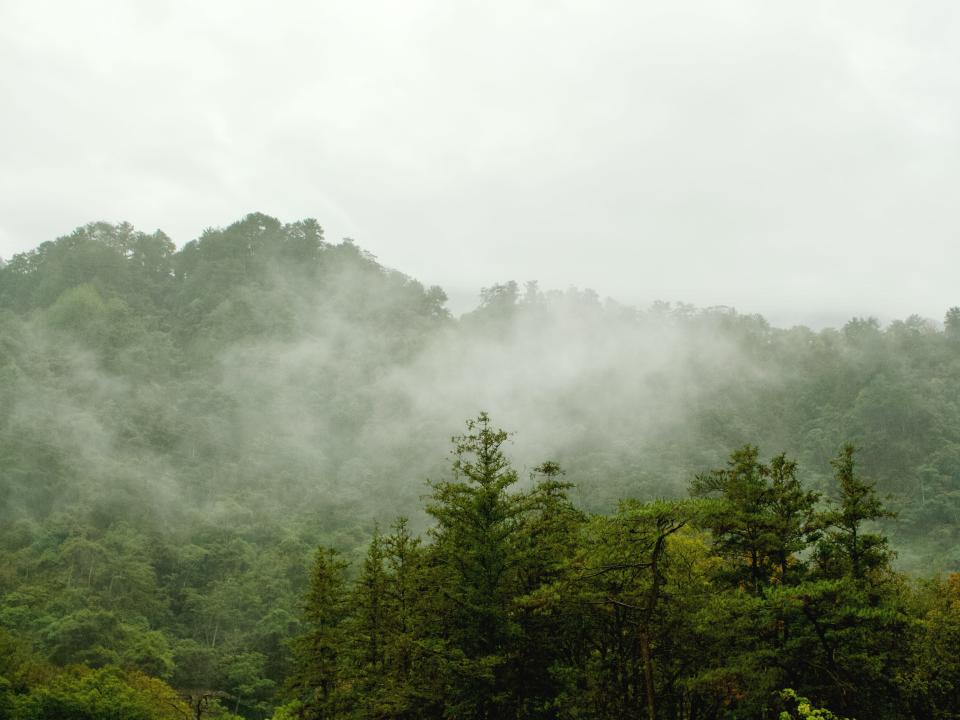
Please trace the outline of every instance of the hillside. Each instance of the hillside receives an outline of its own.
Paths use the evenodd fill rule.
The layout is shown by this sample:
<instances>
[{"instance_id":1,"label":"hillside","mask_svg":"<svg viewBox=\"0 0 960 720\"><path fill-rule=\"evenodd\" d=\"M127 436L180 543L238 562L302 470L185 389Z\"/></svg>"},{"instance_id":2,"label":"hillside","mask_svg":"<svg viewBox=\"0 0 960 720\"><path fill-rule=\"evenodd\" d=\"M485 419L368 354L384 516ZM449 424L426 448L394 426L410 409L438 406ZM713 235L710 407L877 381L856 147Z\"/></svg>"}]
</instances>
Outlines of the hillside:
<instances>
[{"instance_id":1,"label":"hillside","mask_svg":"<svg viewBox=\"0 0 960 720\"><path fill-rule=\"evenodd\" d=\"M774 328L757 315L663 303L641 310L601 299L589 290L547 291L509 281L483 289L477 309L455 319L446 308L444 292L381 265L353 242L328 243L313 219L288 224L255 213L177 249L166 235L96 222L12 259L0 269L0 621L7 647L23 647L53 665L119 666L162 679L181 691L218 690L236 700L234 710L255 718L267 712L292 669L288 640L304 630L300 607L317 544L329 545L358 562L375 523L385 529L401 514L418 534L437 520L422 504L428 484L450 474L449 438L482 409L519 435L513 458L522 488L531 488L530 472L546 458L563 468L577 512L612 513L624 497L640 501L684 498L695 475L725 464L732 450L750 444L797 459L805 486L828 496L834 486L832 460L847 441L857 447L859 468L898 517L882 521L903 570L925 572L960 569L960 309L949 309L943 326L915 316L882 327L872 319L853 318L840 329Z\"/></svg>"}]
</instances>

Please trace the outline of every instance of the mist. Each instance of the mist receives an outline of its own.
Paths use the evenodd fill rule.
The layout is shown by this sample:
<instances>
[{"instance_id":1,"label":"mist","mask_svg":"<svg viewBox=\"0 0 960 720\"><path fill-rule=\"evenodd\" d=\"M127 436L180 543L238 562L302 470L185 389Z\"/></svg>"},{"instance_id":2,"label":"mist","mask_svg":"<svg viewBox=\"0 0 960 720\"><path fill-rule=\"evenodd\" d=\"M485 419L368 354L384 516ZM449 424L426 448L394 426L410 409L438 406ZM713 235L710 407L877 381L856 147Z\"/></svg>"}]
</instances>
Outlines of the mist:
<instances>
[{"instance_id":1,"label":"mist","mask_svg":"<svg viewBox=\"0 0 960 720\"><path fill-rule=\"evenodd\" d=\"M956 568L960 514L955 487L960 474L959 309L946 309L943 323L914 315L882 325L876 318L851 317L839 328L776 327L759 315L666 301L639 308L585 289L541 287L537 282L492 278L469 311L453 314L444 291L384 265L354 241L328 242L317 220L286 222L255 212L224 228L213 227L179 249L162 230L144 234L128 224L93 223L13 257L0 270L0 639L53 664L142 672L169 683L188 699L226 692L245 717L264 717L295 669L290 647L306 625L301 609L318 544L338 549L354 574L369 566L368 537L406 517L410 531L432 538L440 531L424 500L455 476L452 438L482 412L511 433L504 446L524 497L539 497L545 460L569 483L570 515L605 522L639 503L666 500L680 504L703 474L725 466L736 449L795 459L803 485L832 503L837 451L847 441L857 445L858 466L899 515L880 524L907 573Z\"/></svg>"},{"instance_id":2,"label":"mist","mask_svg":"<svg viewBox=\"0 0 960 720\"><path fill-rule=\"evenodd\" d=\"M91 225L16 260L4 270L7 322L19 340L7 342L5 435L13 453L50 453L60 469L37 483L8 483L7 512L45 513L139 498L141 513L155 519L190 516L202 522L235 512L342 512L361 525L417 512L427 479L447 473L449 438L482 409L517 435L516 460L528 469L545 459L557 460L577 485L578 500L587 510L610 510L621 497L681 497L694 474L722 464L731 449L747 443L796 455L812 478L824 477L836 447L850 437L877 444L875 419L861 417L872 388L915 373L908 343L947 343L942 326L916 317L887 327L857 319L842 330L776 329L760 316L739 314L731 308L662 303L641 309L601 298L591 290L553 290L500 278L481 291L475 308L454 318L443 291L382 266L354 243L327 244L315 220L284 225L264 215L252 215L226 229L212 229L178 252L163 234L145 235L128 226ZM887 489L912 498L917 468L865 458ZM861 327L893 355L873 359L854 331ZM80 504L76 494L85 481L92 485ZM920 399L933 391L905 384ZM909 414L917 399L897 411Z\"/></svg>"},{"instance_id":3,"label":"mist","mask_svg":"<svg viewBox=\"0 0 960 720\"><path fill-rule=\"evenodd\" d=\"M0 7L0 38L9 71L0 80L10 107L0 134L0 257L9 258L92 218L128 219L141 229L163 228L179 246L258 207L280 217L320 216L331 238L355 237L386 265L448 290L458 314L472 309L479 288L510 279L538 279L547 290L579 286L645 309L658 299L758 312L777 325L839 326L852 316L877 316L887 323L915 312L936 319L953 303L951 268L960 263L955 237L958 136L956 9L950 2L811 4L796 7L683 0L667 9L621 2L510 5L364 2L288 3L283 14L264 3L210 2L201 10L182 0L146 5L101 0L89 9L42 1L13 0Z\"/></svg>"},{"instance_id":4,"label":"mist","mask_svg":"<svg viewBox=\"0 0 960 720\"><path fill-rule=\"evenodd\" d=\"M960 717L960 299L957 294L960 163L960 6L943 0L787 4L680 0L669 3L308 0L0 1L0 534L0 720L122 717L131 720L558 720L727 720Z\"/></svg>"},{"instance_id":5,"label":"mist","mask_svg":"<svg viewBox=\"0 0 960 720\"><path fill-rule=\"evenodd\" d=\"M322 250L334 260L313 275L286 264L269 265L258 281L225 287L226 297L212 299L193 337L178 338L176 333L138 327L143 336L106 339L121 344L99 354L90 348L95 323L111 335L134 311L98 285L111 283L93 268L92 283L69 289L25 326L27 354L56 355L56 368L31 367L14 385L6 430L58 451L74 477L96 477L97 492L117 503L117 492L148 493L150 511L180 504L185 494L200 502L191 511L215 516L238 490L271 496L282 507L351 507L361 523L417 508L425 479L446 473L449 438L482 409L523 437L519 460L530 468L546 457L577 464L585 449L593 460L637 466L670 436L683 431L695 409L737 378L764 385L777 381L716 328L676 322L669 307L648 313L601 300L591 291L542 291L532 282L522 292L513 281L487 289L478 308L455 319L445 308L441 294L376 264L351 243ZM582 486L582 501L594 508L611 507L621 494L676 495L697 466L721 461L726 449L692 459L658 477L659 468L647 468L645 480L605 482L596 466ZM234 233L229 242L244 243L243 233L263 234L271 231L253 216L240 226L207 233L198 248ZM195 298L161 322L183 322L198 302ZM68 492L52 500L58 507L76 508L76 497ZM143 376L145 358L158 374ZM716 317L737 318L730 310L720 309ZM187 271L179 285L192 282Z\"/></svg>"}]
</instances>

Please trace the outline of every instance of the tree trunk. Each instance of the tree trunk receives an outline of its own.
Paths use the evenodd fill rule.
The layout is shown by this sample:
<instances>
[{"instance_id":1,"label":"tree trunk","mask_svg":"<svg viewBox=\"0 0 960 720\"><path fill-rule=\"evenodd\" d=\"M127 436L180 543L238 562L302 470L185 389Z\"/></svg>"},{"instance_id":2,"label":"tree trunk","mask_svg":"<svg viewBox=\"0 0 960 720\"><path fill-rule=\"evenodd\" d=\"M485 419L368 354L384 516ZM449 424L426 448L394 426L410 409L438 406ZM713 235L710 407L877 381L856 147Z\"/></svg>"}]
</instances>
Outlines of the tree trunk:
<instances>
[{"instance_id":1,"label":"tree trunk","mask_svg":"<svg viewBox=\"0 0 960 720\"><path fill-rule=\"evenodd\" d=\"M656 716L655 707L653 668L648 635L646 629L642 629L640 635L641 650L644 666L644 670L646 690L646 700L648 720L655 720Z\"/></svg>"}]
</instances>

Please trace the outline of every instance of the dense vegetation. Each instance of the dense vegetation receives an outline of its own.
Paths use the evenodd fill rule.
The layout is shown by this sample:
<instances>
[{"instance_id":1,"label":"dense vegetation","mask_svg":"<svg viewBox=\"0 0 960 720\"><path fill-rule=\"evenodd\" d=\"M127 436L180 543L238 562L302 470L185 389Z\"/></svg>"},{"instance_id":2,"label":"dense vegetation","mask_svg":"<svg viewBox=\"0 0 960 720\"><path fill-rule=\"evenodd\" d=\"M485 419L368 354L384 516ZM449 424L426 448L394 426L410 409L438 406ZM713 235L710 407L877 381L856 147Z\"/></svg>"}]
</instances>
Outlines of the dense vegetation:
<instances>
[{"instance_id":1,"label":"dense vegetation","mask_svg":"<svg viewBox=\"0 0 960 720\"><path fill-rule=\"evenodd\" d=\"M482 414L456 442L452 479L434 483L426 508L435 521L426 543L411 535L403 518L385 536L375 532L355 583L346 585L344 567L332 550L320 549L314 561L305 610L306 629L294 645L296 663L289 687L294 699L277 713L281 717L336 718L768 718L803 711L812 696L843 716L882 718L960 717L960 576L913 586L891 569L888 542L870 526L888 513L871 483L857 475L852 446L846 445L834 461L835 483L828 501L801 486L797 464L780 454L764 464L751 445L734 452L725 468L697 476L691 485L694 501L623 501L613 514L587 516L573 506L556 463L542 464L530 489L516 492L517 475L501 450L507 437Z\"/></svg>"},{"instance_id":2,"label":"dense vegetation","mask_svg":"<svg viewBox=\"0 0 960 720\"><path fill-rule=\"evenodd\" d=\"M477 309L455 320L441 291L384 268L350 241L329 245L314 220L288 224L255 214L177 249L163 233L143 234L126 225L93 224L9 260L0 278L0 717L166 717L233 712L250 718L268 716L280 702L368 717L540 717L627 717L653 707L659 717L758 716L787 687L838 712L944 717L956 711L957 581L909 581L890 567L925 575L960 568L960 309L949 310L943 328L914 316L883 328L873 319L853 319L841 330L778 329L728 309L659 304L643 312L599 299L589 291L546 292L510 282L484 289ZM523 435L514 457L522 479L503 466L488 511L502 514L489 549L457 526L458 504L476 501L475 442L490 426L475 426L461 441L457 474L450 480L445 439L481 406ZM857 571L842 542L839 470L829 463L848 441L883 499L866 533L875 543ZM747 569L736 522L765 522L771 483L792 483L797 467L803 468L803 533L761 550ZM371 610L370 583L409 583L415 596L401 621L390 602ZM763 465L748 447L721 474L701 475L747 443L788 454ZM657 546L664 560L652 569L649 542L663 522L678 528ZM757 516L725 517L718 508L744 501L753 493ZM380 611L385 629L373 650L364 623ZM312 636L325 613L333 613L330 638ZM106 693L127 709L94 708ZM696 476L697 501L652 501L684 497ZM471 559L501 568L486 580ZM397 553L409 552L409 577L398 567ZM333 650L310 654L309 637ZM385 529L364 551L375 522Z\"/></svg>"}]
</instances>

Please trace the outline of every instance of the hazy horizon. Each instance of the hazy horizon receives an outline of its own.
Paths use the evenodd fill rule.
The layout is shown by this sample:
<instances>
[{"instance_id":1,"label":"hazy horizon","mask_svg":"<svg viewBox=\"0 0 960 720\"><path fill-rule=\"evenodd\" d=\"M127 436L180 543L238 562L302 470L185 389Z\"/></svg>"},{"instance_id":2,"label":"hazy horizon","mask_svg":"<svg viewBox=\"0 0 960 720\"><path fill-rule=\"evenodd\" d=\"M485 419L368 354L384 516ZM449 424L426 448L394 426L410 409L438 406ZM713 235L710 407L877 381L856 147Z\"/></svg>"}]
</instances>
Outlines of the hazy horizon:
<instances>
[{"instance_id":1,"label":"hazy horizon","mask_svg":"<svg viewBox=\"0 0 960 720\"><path fill-rule=\"evenodd\" d=\"M131 5L111 0L82 5L10 0L0 4L0 59L17 70L0 77L9 112L0 122L0 256L8 258L93 220L128 221L143 230L164 229L180 247L212 223L222 227L255 210L286 220L315 216L332 242L350 236L387 266L448 290L455 311L491 283L537 279L544 288L582 287L639 307L661 298L762 314L778 325L831 325L866 314L888 321L915 313L939 321L957 299L952 270L960 261L957 206L960 55L952 34L960 9L947 2L783 6L746 2L718 5L690 0L661 7L622 3L450 4L425 0L397 6L384 2L205 3L202 7L178 1Z\"/></svg>"},{"instance_id":2,"label":"hazy horizon","mask_svg":"<svg viewBox=\"0 0 960 720\"><path fill-rule=\"evenodd\" d=\"M425 278L411 274L401 267L393 267L385 262L386 267L403 273L427 285L439 285L447 295L447 307L454 316L458 317L477 308L481 301L481 289L513 280L521 286L528 281L537 282L543 291L588 290L596 292L602 302L611 301L627 306L645 309L658 302L691 304L700 309L715 307L729 307L743 315L761 314L773 327L788 328L800 325L816 330L841 327L854 317L875 318L883 325L915 315L941 326L946 306L938 313L926 314L907 309L902 312L879 313L863 303L856 309L849 311L835 308L781 307L774 305L759 307L752 305L735 306L723 301L691 303L688 298L667 295L655 296L639 292L617 295L600 293L596 288L572 283L562 286L546 286L536 277L522 277L510 275L509 268L503 268L501 274L475 287L452 285L439 276ZM362 249L369 252L369 248L355 238L333 238L325 231L326 241L335 243L345 239L353 240ZM45 240L38 240L35 244L4 256L0 254L0 261L7 261L15 254L32 250ZM152 228L135 227L141 231L166 230L162 227ZM46 240L52 240L70 234L65 231ZM174 240L177 249L182 248L185 242ZM372 253L379 261L384 259ZM201 233L190 240L198 239ZM279 218L286 221L292 218Z\"/></svg>"}]
</instances>

